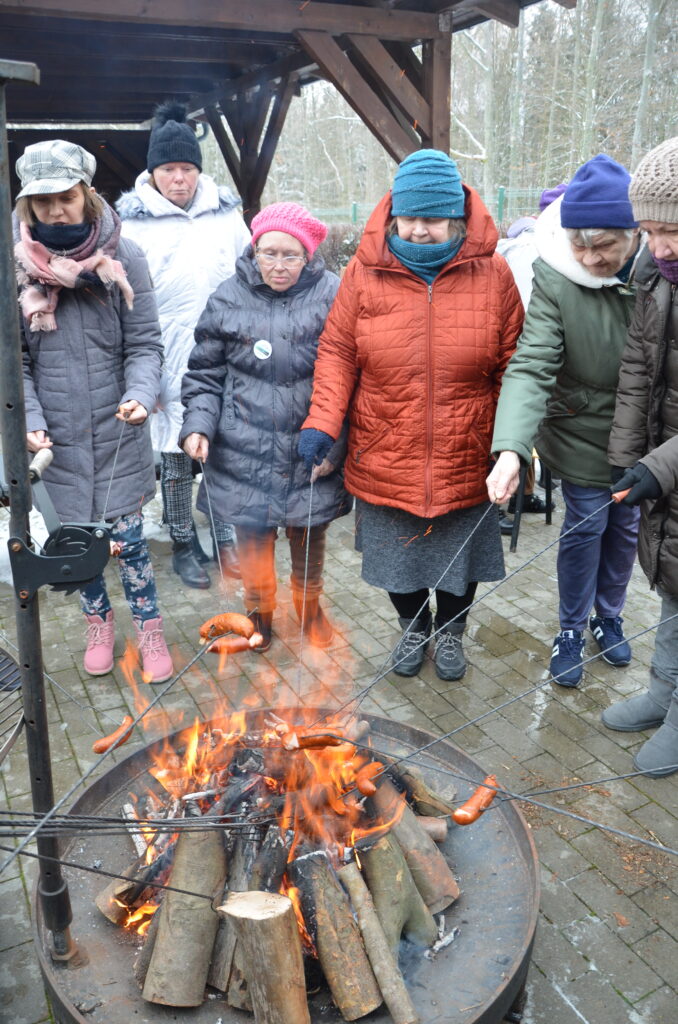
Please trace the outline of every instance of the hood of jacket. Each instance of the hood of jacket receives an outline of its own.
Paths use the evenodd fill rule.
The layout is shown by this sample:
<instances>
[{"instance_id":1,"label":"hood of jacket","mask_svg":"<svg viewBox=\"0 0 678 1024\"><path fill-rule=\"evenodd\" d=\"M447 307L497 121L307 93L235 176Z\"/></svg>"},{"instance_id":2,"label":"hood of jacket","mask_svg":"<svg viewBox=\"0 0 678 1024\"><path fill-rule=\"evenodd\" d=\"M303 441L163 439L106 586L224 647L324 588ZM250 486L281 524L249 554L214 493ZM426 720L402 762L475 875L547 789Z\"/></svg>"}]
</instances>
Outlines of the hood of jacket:
<instances>
[{"instance_id":1,"label":"hood of jacket","mask_svg":"<svg viewBox=\"0 0 678 1024\"><path fill-rule=\"evenodd\" d=\"M466 199L465 206L466 236L459 251L446 267L443 267L441 273L451 264L482 256L491 256L495 251L498 240L498 231L487 209L475 190L463 184ZM371 268L403 270L403 265L389 249L386 242L386 234L391 218L391 190L380 201L370 216L356 253L356 258L366 266Z\"/></svg>"},{"instance_id":2,"label":"hood of jacket","mask_svg":"<svg viewBox=\"0 0 678 1024\"><path fill-rule=\"evenodd\" d=\"M550 204L537 219L533 237L539 256L552 268L577 285L593 289L627 285L616 276L605 278L594 276L574 258L566 230L561 226L560 209L563 197L561 195L557 200Z\"/></svg>"},{"instance_id":3,"label":"hood of jacket","mask_svg":"<svg viewBox=\"0 0 678 1024\"><path fill-rule=\"evenodd\" d=\"M226 211L233 209L240 205L240 199L225 186L220 186L208 175L201 173L199 177L196 192L188 209L183 209L167 199L149 183L150 173L144 169L137 178L134 189L123 194L116 203L116 210L123 221L138 218L178 216L193 219L207 212Z\"/></svg>"}]
</instances>

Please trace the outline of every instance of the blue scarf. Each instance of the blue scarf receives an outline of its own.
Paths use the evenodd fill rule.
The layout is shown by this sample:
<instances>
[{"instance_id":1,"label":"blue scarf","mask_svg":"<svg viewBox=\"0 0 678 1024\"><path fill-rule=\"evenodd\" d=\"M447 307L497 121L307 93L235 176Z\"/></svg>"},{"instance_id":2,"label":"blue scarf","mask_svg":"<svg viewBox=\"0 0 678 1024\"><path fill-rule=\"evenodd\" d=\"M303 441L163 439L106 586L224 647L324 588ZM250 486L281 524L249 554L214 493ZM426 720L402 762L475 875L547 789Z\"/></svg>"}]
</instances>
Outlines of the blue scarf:
<instances>
[{"instance_id":1,"label":"blue scarf","mask_svg":"<svg viewBox=\"0 0 678 1024\"><path fill-rule=\"evenodd\" d=\"M464 239L450 240L442 243L420 244L407 241L394 234L387 238L387 243L390 250L402 264L411 270L429 284L433 282L441 268L449 262L458 252Z\"/></svg>"},{"instance_id":2,"label":"blue scarf","mask_svg":"<svg viewBox=\"0 0 678 1024\"><path fill-rule=\"evenodd\" d=\"M50 225L37 222L31 228L31 233L34 239L52 251L70 251L83 244L92 232L94 226L88 222L73 224L58 224Z\"/></svg>"}]
</instances>

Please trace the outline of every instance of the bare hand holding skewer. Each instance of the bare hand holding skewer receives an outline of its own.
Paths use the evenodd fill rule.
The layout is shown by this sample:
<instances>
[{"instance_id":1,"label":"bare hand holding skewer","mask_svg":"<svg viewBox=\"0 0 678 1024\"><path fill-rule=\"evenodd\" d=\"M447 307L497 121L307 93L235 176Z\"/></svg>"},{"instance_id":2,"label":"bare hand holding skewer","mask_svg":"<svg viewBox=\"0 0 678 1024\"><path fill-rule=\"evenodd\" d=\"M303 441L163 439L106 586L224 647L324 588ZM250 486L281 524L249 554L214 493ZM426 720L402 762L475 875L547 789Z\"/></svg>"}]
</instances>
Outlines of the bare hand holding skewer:
<instances>
[{"instance_id":1,"label":"bare hand holding skewer","mask_svg":"<svg viewBox=\"0 0 678 1024\"><path fill-rule=\"evenodd\" d=\"M114 417L132 425L141 425L147 418L148 412L142 404L133 399L120 404Z\"/></svg>"},{"instance_id":2,"label":"bare hand holding skewer","mask_svg":"<svg viewBox=\"0 0 678 1024\"><path fill-rule=\"evenodd\" d=\"M520 471L520 459L516 452L510 451L502 451L486 481L489 499L492 503L501 504L507 501L515 492L518 486Z\"/></svg>"},{"instance_id":3,"label":"bare hand holding skewer","mask_svg":"<svg viewBox=\"0 0 678 1024\"><path fill-rule=\"evenodd\" d=\"M183 451L190 457L204 464L207 459L209 451L209 441L205 434L194 432L186 436L182 444Z\"/></svg>"}]
</instances>

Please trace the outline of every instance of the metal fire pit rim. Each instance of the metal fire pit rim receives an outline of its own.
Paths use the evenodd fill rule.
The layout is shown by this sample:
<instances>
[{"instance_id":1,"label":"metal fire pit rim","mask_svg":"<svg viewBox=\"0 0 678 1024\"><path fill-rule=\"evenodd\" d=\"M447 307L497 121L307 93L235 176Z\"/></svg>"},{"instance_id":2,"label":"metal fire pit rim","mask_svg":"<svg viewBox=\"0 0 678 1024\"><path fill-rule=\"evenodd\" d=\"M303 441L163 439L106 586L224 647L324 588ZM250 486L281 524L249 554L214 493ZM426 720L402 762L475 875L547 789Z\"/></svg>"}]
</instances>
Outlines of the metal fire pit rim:
<instances>
[{"instance_id":1,"label":"metal fire pit rim","mask_svg":"<svg viewBox=\"0 0 678 1024\"><path fill-rule=\"evenodd\" d=\"M513 822L524 848L529 855L524 859L531 875L531 901L527 931L528 941L506 966L506 984L493 993L493 1001L478 1016L463 1019L470 1024L499 1024L518 1000L525 984L536 933L540 896L539 864L536 848L530 828L514 800L501 803L499 812ZM159 750L191 731L192 726L184 726L133 751L98 778L82 793L69 809L73 813L82 813L92 801L103 801L111 796L106 784L126 773L130 778L147 772L150 751ZM59 989L56 978L66 966L53 962L46 947L37 880L33 895L35 912L32 916L32 928L40 969L54 1009L59 1011L54 1018L59 1022L65 1020L66 1024L91 1024L92 1018L81 1014L74 1004ZM415 749L428 744L437 737L427 731L377 715L366 713L359 717L366 720L382 734L397 742L411 744ZM465 761L464 772L470 779L479 773L477 783L485 774L476 761L448 740L441 740L425 754L433 760L444 760L444 751L453 752L455 760ZM281 716L297 714L299 709L277 706L247 710L245 716L248 728L260 727L263 718L271 711ZM173 1012L169 1020L190 1020L192 1013L190 1009L166 1007ZM429 1024L452 1024L452 1017L436 1015ZM312 711L314 716L332 716L332 709L314 708L303 710ZM203 720L202 725L218 723L225 715ZM73 929L77 942L77 920L73 921ZM135 772L137 761L141 770ZM475 783L468 786L470 794ZM67 1014L66 1018L59 1017L59 1013Z\"/></svg>"}]
</instances>

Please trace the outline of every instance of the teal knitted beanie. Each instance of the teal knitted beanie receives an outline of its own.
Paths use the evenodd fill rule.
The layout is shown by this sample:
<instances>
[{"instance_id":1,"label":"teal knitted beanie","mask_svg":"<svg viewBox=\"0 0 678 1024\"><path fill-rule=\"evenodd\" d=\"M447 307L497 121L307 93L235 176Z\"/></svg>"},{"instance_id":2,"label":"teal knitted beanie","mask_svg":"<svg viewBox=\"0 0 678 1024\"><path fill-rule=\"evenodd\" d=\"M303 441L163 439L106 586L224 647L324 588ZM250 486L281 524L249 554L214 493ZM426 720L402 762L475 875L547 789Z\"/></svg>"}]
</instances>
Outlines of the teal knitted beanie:
<instances>
[{"instance_id":1,"label":"teal knitted beanie","mask_svg":"<svg viewBox=\"0 0 678 1024\"><path fill-rule=\"evenodd\" d=\"M392 215L440 218L461 218L464 214L465 198L459 172L455 161L441 151L430 149L422 149L411 154L400 163L392 187Z\"/></svg>"}]
</instances>

